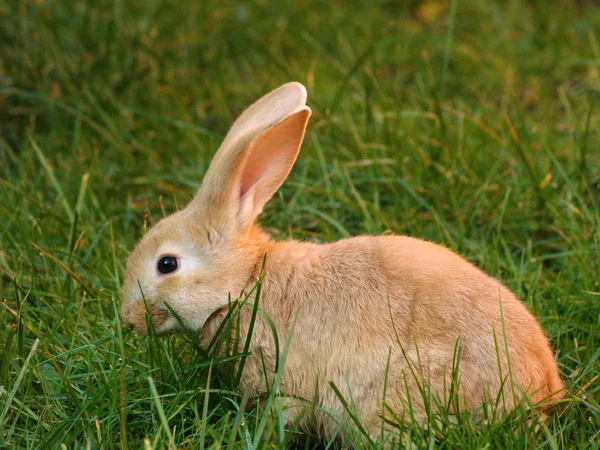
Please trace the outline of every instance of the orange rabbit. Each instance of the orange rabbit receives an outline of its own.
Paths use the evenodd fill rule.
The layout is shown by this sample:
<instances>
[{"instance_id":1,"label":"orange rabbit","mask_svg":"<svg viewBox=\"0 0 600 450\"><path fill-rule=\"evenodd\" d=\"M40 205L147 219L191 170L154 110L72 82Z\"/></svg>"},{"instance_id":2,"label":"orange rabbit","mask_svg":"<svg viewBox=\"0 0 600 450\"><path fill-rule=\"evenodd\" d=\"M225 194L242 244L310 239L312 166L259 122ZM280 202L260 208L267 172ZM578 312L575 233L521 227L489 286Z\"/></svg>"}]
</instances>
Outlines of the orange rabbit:
<instances>
[{"instance_id":1,"label":"orange rabbit","mask_svg":"<svg viewBox=\"0 0 600 450\"><path fill-rule=\"evenodd\" d=\"M331 435L337 427L334 417L345 418L344 406L329 384L332 380L355 410L364 428L376 439L381 437L382 415L390 418L382 406L383 401L401 417L410 401L415 420L426 416L426 402L418 388L424 386L440 399L448 398L457 344L461 349L458 376L459 409L471 412L504 391L501 413L510 411L525 394L533 405L560 400L564 388L549 344L534 317L506 287L451 251L436 244L404 236L357 237L323 245L294 241L276 242L259 227L255 219L287 177L297 157L311 112L306 105L306 89L298 83L288 83L258 100L237 119L214 158L197 194L185 209L163 219L146 234L128 259L123 295L122 319L139 333L145 333L145 309L141 288L155 329L161 334L178 328L178 322L163 304L167 302L204 344L212 338L225 314L229 293L233 298L256 283L265 253L266 259L260 306L276 324L280 346L295 325L279 387L285 396L287 420L296 418L305 399L332 413L306 414L325 435ZM276 350L271 330L264 321L258 320L252 336L251 354L245 366L240 386L261 395L267 391L267 378L273 377ZM242 328L249 326L249 307L241 311Z\"/></svg>"}]
</instances>

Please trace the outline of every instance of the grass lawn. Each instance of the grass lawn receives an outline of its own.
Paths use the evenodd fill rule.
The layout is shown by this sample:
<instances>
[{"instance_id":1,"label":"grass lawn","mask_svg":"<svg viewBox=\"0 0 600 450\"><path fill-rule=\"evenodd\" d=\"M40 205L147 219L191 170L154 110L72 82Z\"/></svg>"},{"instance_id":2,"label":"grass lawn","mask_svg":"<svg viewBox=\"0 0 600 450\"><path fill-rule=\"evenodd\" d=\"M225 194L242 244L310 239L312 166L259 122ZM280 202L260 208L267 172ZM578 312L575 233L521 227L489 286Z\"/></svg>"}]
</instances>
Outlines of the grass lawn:
<instances>
[{"instance_id":1,"label":"grass lawn","mask_svg":"<svg viewBox=\"0 0 600 450\"><path fill-rule=\"evenodd\" d=\"M320 440L292 428L283 432L278 417L253 409L247 399L220 379L190 335L142 339L120 324L120 292L126 257L149 224L185 205L197 189L211 158L235 117L254 100L282 83L296 79L306 85L313 114L300 157L286 184L268 205L260 221L276 238L328 242L356 234L407 234L446 245L510 287L539 319L553 346L569 393L554 415L536 434L519 412L499 423L484 425L433 420L425 429L407 425L401 431L401 445L407 448L600 448L600 8L593 1L487 0L328 2L110 1L24 1L0 3L0 442L0 448L264 448L261 429L270 434L270 448L338 448L339 440ZM358 431L345 444L353 448L367 444Z\"/></svg>"}]
</instances>

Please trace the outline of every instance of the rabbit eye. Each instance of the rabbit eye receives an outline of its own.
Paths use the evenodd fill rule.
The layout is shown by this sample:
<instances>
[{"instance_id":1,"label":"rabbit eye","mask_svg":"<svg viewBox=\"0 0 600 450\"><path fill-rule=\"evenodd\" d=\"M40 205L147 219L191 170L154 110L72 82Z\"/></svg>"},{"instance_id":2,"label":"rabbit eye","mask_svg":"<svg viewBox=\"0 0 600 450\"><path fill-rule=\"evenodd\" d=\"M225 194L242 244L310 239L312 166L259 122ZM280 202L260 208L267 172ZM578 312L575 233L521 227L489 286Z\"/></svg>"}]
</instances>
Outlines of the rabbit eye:
<instances>
[{"instance_id":1,"label":"rabbit eye","mask_svg":"<svg viewBox=\"0 0 600 450\"><path fill-rule=\"evenodd\" d=\"M159 259L157 267L159 272L162 274L168 274L173 272L177 270L178 266L178 258L171 256L164 256Z\"/></svg>"}]
</instances>

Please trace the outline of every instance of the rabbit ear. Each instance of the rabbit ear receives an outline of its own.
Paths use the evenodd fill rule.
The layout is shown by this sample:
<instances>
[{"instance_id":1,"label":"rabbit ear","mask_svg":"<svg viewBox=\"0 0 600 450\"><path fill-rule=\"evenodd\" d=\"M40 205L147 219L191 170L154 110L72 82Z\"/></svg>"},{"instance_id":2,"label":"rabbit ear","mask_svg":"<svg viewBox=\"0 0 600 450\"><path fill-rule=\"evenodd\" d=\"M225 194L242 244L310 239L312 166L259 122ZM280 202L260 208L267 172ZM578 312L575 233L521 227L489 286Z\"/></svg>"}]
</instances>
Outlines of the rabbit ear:
<instances>
[{"instance_id":1,"label":"rabbit ear","mask_svg":"<svg viewBox=\"0 0 600 450\"><path fill-rule=\"evenodd\" d=\"M232 126L219 150L212 161L217 162L221 155L229 152L228 148L236 146L239 141L249 134L255 134L277 123L298 109L306 104L307 94L305 87L301 84L296 82L290 82L276 89L262 97L245 110L237 119Z\"/></svg>"},{"instance_id":2,"label":"rabbit ear","mask_svg":"<svg viewBox=\"0 0 600 450\"><path fill-rule=\"evenodd\" d=\"M298 83L289 83L268 94L247 109L236 121L212 161L199 191L188 207L193 211L200 212L213 228L226 228L231 225L239 229L244 228L251 224L262 210L265 204L279 188L288 175L297 157L311 111L306 105L306 89Z\"/></svg>"}]
</instances>

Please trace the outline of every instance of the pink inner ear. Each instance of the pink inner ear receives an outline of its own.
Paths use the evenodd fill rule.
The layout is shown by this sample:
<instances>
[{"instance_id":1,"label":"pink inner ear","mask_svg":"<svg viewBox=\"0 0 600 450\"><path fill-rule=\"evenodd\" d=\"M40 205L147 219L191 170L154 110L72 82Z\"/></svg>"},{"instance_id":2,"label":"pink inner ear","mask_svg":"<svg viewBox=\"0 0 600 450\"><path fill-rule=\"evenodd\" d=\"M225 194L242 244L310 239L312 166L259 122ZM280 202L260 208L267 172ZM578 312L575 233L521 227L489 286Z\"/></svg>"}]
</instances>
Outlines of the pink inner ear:
<instances>
[{"instance_id":1,"label":"pink inner ear","mask_svg":"<svg viewBox=\"0 0 600 450\"><path fill-rule=\"evenodd\" d=\"M255 185L264 177L276 175L286 169L286 163L291 166L295 155L292 155L292 161L286 161L290 155L286 153L283 149L278 146L283 143L278 143L277 147L265 146L253 144L251 149L250 156L244 167L242 174L240 188L240 199Z\"/></svg>"},{"instance_id":2,"label":"pink inner ear","mask_svg":"<svg viewBox=\"0 0 600 450\"><path fill-rule=\"evenodd\" d=\"M264 205L282 184L289 173L297 157L304 134L305 129L310 113L309 108L303 108L256 136L248 146L244 165L239 177L239 198L242 203L238 206L246 212L252 220L260 213ZM246 198L249 191L253 191L251 197Z\"/></svg>"},{"instance_id":3,"label":"pink inner ear","mask_svg":"<svg viewBox=\"0 0 600 450\"><path fill-rule=\"evenodd\" d=\"M267 158L260 153L266 153L260 151L256 152L252 148L249 159L246 163L242 172L240 187L240 199L244 196L252 186L256 184L261 177L263 176L265 168L264 166L268 165Z\"/></svg>"},{"instance_id":4,"label":"pink inner ear","mask_svg":"<svg viewBox=\"0 0 600 450\"><path fill-rule=\"evenodd\" d=\"M248 182L243 176L241 185L240 187L239 198L242 198L247 192L254 183L248 180Z\"/></svg>"},{"instance_id":5,"label":"pink inner ear","mask_svg":"<svg viewBox=\"0 0 600 450\"><path fill-rule=\"evenodd\" d=\"M266 178L267 184L276 183L278 187L284 180L291 169L297 156L303 135L303 128L298 126L302 119L293 116L267 130L255 138L250 145L246 162L241 175L240 184L240 199L262 179Z\"/></svg>"}]
</instances>

